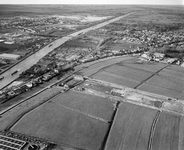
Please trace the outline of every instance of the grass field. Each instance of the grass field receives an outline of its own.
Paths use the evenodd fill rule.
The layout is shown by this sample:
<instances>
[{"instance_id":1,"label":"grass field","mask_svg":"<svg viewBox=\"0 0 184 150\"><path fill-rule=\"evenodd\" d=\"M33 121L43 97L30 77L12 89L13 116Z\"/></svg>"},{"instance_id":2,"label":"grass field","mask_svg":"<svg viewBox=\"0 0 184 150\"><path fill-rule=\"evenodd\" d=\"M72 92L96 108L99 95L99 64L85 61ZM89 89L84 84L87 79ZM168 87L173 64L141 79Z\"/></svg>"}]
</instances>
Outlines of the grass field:
<instances>
[{"instance_id":1,"label":"grass field","mask_svg":"<svg viewBox=\"0 0 184 150\"><path fill-rule=\"evenodd\" d=\"M172 65L167 68L169 69L177 72L184 73L184 71L183 67L181 67L176 65Z\"/></svg>"},{"instance_id":2,"label":"grass field","mask_svg":"<svg viewBox=\"0 0 184 150\"><path fill-rule=\"evenodd\" d=\"M149 72L155 72L166 66L168 64L159 63L159 66L158 63L154 62L148 62L142 63L138 63L136 59L134 59L136 60L131 62L127 62L125 61L124 63L124 61L117 64L120 65L125 66L133 68L138 69Z\"/></svg>"},{"instance_id":3,"label":"grass field","mask_svg":"<svg viewBox=\"0 0 184 150\"><path fill-rule=\"evenodd\" d=\"M78 47L91 48L95 48L96 46L96 44L89 42L85 42L73 41L69 41L71 42L67 42L66 45L67 46L74 47Z\"/></svg>"},{"instance_id":4,"label":"grass field","mask_svg":"<svg viewBox=\"0 0 184 150\"><path fill-rule=\"evenodd\" d=\"M114 83L119 85L126 86L132 88L136 87L140 82L139 82L135 80L129 79L122 76L107 72L102 71L98 73L93 76L93 78L100 80L102 80L108 82Z\"/></svg>"},{"instance_id":5,"label":"grass field","mask_svg":"<svg viewBox=\"0 0 184 150\"><path fill-rule=\"evenodd\" d=\"M146 82L149 84L154 85L160 87L161 87L175 91L180 92L182 92L184 89L184 84L176 83L171 80L169 80L163 76L155 75L157 76L152 77L151 79Z\"/></svg>"},{"instance_id":6,"label":"grass field","mask_svg":"<svg viewBox=\"0 0 184 150\"><path fill-rule=\"evenodd\" d=\"M172 72L168 70L164 69L164 70L158 73L158 75L161 75L166 77L170 79L174 79L174 81L178 81L181 80L182 82L179 83L183 83L183 81L182 80L184 79L183 76L184 78L183 74L176 71L172 71Z\"/></svg>"},{"instance_id":7,"label":"grass field","mask_svg":"<svg viewBox=\"0 0 184 150\"><path fill-rule=\"evenodd\" d=\"M56 143L70 145L74 147L78 147L84 149L95 150L99 149L107 131L109 125L108 121L111 121L112 115L114 111L114 105L115 103L103 98L92 95L83 94L79 92L70 91L57 96L46 104L42 105L26 115L18 122L13 126L12 130L18 132L42 138L56 142Z\"/></svg>"},{"instance_id":8,"label":"grass field","mask_svg":"<svg viewBox=\"0 0 184 150\"><path fill-rule=\"evenodd\" d=\"M90 76L96 73L100 70L108 66L119 62L125 60L133 58L131 57L115 57L112 59L104 59L104 62L103 60L95 63L91 65L88 66L90 67L83 69L83 70L78 73L81 74L85 76Z\"/></svg>"},{"instance_id":9,"label":"grass field","mask_svg":"<svg viewBox=\"0 0 184 150\"><path fill-rule=\"evenodd\" d=\"M1 68L6 65L1 63L0 64L0 68Z\"/></svg>"},{"instance_id":10,"label":"grass field","mask_svg":"<svg viewBox=\"0 0 184 150\"><path fill-rule=\"evenodd\" d=\"M59 88L53 88L51 89L45 90L45 91L41 93L36 96L29 99L29 100L22 103L18 105L18 106L4 114L2 116L0 119L0 130L5 130L5 128L16 120L17 118L18 117L25 113L27 111L31 109L40 104L46 100L50 97L56 94L62 90ZM10 101L7 105L6 102L3 107L11 106L10 105L10 103L14 103Z\"/></svg>"},{"instance_id":11,"label":"grass field","mask_svg":"<svg viewBox=\"0 0 184 150\"><path fill-rule=\"evenodd\" d=\"M166 113L161 113L157 124L156 127L153 139L153 143L152 150L177 150L179 146L179 129L180 117L178 116Z\"/></svg>"},{"instance_id":12,"label":"grass field","mask_svg":"<svg viewBox=\"0 0 184 150\"><path fill-rule=\"evenodd\" d=\"M51 104L46 104L30 113L14 126L12 130L18 132L50 140L56 143L69 145L83 149L96 150L100 148L102 142L108 127L108 124L99 120L92 118L80 113L76 112L64 107L55 104L49 103Z\"/></svg>"},{"instance_id":13,"label":"grass field","mask_svg":"<svg viewBox=\"0 0 184 150\"><path fill-rule=\"evenodd\" d=\"M39 17L39 15L52 15L75 14L87 14L104 15L115 15L123 13L126 13L132 10L136 10L140 8L137 8L125 5L60 5L56 4L58 5L4 5L0 6L0 10L3 12L0 15L0 16L7 17L11 17L16 15L19 16L21 15L22 16ZM102 10L103 8L103 12Z\"/></svg>"},{"instance_id":14,"label":"grass field","mask_svg":"<svg viewBox=\"0 0 184 150\"><path fill-rule=\"evenodd\" d=\"M123 49L127 50L131 50L136 48L140 45L132 43L125 42L123 43L115 43L107 44L107 49L116 50L123 50Z\"/></svg>"},{"instance_id":15,"label":"grass field","mask_svg":"<svg viewBox=\"0 0 184 150\"><path fill-rule=\"evenodd\" d=\"M168 68L166 68L162 71L167 75L168 74L170 76L175 76L177 78L183 78L184 77L184 73L183 72L172 69ZM182 70L184 71L184 69L182 66L181 69Z\"/></svg>"},{"instance_id":16,"label":"grass field","mask_svg":"<svg viewBox=\"0 0 184 150\"><path fill-rule=\"evenodd\" d=\"M132 88L136 87L141 90L157 94L164 95L170 97L178 98L183 99L184 93L184 69L181 67L170 65L172 66L168 66L168 64L158 63L154 62L150 62L138 63L138 59L137 58L129 57L122 57L122 61L120 58L116 58L108 61L100 62L99 62L84 69L79 73L86 76L90 76L96 79L98 79L104 81L110 82Z\"/></svg>"},{"instance_id":17,"label":"grass field","mask_svg":"<svg viewBox=\"0 0 184 150\"><path fill-rule=\"evenodd\" d=\"M137 88L140 90L141 90L157 94L168 96L168 97L181 98L182 94L181 92L174 91L169 89L163 88L165 87L160 87L152 85L147 83L143 83L142 85Z\"/></svg>"},{"instance_id":18,"label":"grass field","mask_svg":"<svg viewBox=\"0 0 184 150\"><path fill-rule=\"evenodd\" d=\"M184 85L184 78L183 78L179 76L173 75L175 74L170 74L166 72L163 71L158 74L158 75L165 78L167 80L169 80L175 83L179 84Z\"/></svg>"},{"instance_id":19,"label":"grass field","mask_svg":"<svg viewBox=\"0 0 184 150\"><path fill-rule=\"evenodd\" d=\"M108 92L109 94L112 89L112 87L105 86L100 84L95 84L92 82L83 82L85 83L81 86L83 86L87 88L93 89L93 90L105 93L107 93Z\"/></svg>"},{"instance_id":20,"label":"grass field","mask_svg":"<svg viewBox=\"0 0 184 150\"><path fill-rule=\"evenodd\" d=\"M51 102L52 103L57 104L55 105L65 106L72 109L76 110L82 113L86 114L95 118L100 118L110 122L112 115L112 114L114 110L114 105L115 103L111 101L98 96L90 95L83 93L74 91L70 91L66 93L64 93L54 98Z\"/></svg>"},{"instance_id":21,"label":"grass field","mask_svg":"<svg viewBox=\"0 0 184 150\"><path fill-rule=\"evenodd\" d=\"M136 70L129 67L120 66L118 65L113 65L115 66L111 66L104 70L107 72L109 72L117 75L122 76L129 79L135 80L140 82L144 80L152 75L152 73L147 72L139 70Z\"/></svg>"},{"instance_id":22,"label":"grass field","mask_svg":"<svg viewBox=\"0 0 184 150\"><path fill-rule=\"evenodd\" d=\"M154 119L156 115L157 111L147 108L126 103L122 103L120 106L114 121L107 144L105 150L147 150L148 142L150 134L151 127Z\"/></svg>"},{"instance_id":23,"label":"grass field","mask_svg":"<svg viewBox=\"0 0 184 150\"><path fill-rule=\"evenodd\" d=\"M0 53L11 53L14 49L18 48L18 45L16 44L5 44L1 42L0 43Z\"/></svg>"},{"instance_id":24,"label":"grass field","mask_svg":"<svg viewBox=\"0 0 184 150\"><path fill-rule=\"evenodd\" d=\"M181 67L171 65L165 68L159 72L147 81L141 85L140 86L138 89L143 90L154 93L164 95L169 97L173 97L181 99L184 99L183 97L184 93L183 94L184 88L184 78L183 80L184 74L184 69ZM157 65L159 66L158 63Z\"/></svg>"}]
</instances>

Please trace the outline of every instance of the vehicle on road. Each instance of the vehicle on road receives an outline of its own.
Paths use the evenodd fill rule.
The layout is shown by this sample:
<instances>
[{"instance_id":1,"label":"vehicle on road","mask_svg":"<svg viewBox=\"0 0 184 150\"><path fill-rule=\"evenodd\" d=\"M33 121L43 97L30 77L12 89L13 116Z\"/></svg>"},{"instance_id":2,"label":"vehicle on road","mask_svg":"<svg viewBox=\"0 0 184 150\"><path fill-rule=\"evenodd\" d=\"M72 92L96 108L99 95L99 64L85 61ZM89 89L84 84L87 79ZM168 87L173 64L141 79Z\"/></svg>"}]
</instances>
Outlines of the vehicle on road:
<instances>
[{"instance_id":1,"label":"vehicle on road","mask_svg":"<svg viewBox=\"0 0 184 150\"><path fill-rule=\"evenodd\" d=\"M14 75L15 74L19 71L21 70L19 69L17 70L16 70L10 75Z\"/></svg>"},{"instance_id":2,"label":"vehicle on road","mask_svg":"<svg viewBox=\"0 0 184 150\"><path fill-rule=\"evenodd\" d=\"M49 47L50 47L54 44L50 44Z\"/></svg>"},{"instance_id":3,"label":"vehicle on road","mask_svg":"<svg viewBox=\"0 0 184 150\"><path fill-rule=\"evenodd\" d=\"M77 35L79 35L83 34L83 32L82 32Z\"/></svg>"},{"instance_id":4,"label":"vehicle on road","mask_svg":"<svg viewBox=\"0 0 184 150\"><path fill-rule=\"evenodd\" d=\"M4 79L4 76L2 76L1 78L0 76L0 81Z\"/></svg>"}]
</instances>

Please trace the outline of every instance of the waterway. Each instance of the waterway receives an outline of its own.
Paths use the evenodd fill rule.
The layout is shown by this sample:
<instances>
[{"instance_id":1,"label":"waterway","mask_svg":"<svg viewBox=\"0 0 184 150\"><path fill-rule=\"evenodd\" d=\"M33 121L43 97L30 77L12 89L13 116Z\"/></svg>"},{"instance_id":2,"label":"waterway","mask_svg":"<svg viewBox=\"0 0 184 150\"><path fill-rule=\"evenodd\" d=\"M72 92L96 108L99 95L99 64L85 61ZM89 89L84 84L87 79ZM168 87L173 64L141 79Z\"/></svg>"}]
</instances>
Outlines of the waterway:
<instances>
[{"instance_id":1,"label":"waterway","mask_svg":"<svg viewBox=\"0 0 184 150\"><path fill-rule=\"evenodd\" d=\"M68 36L63 37L52 42L38 51L22 61L11 68L2 74L1 73L1 77L4 76L4 79L0 81L0 89L4 88L6 86L12 82L19 77L19 73L20 74L24 71L28 69L35 64L43 57L53 50L65 43L67 41L72 39L72 38L85 33L89 31L97 29L102 27L119 20L132 14L133 13L130 13L128 14L114 18L110 20L104 22L90 27L76 32L68 35ZM12 75L11 74L17 70L19 70L16 74Z\"/></svg>"}]
</instances>

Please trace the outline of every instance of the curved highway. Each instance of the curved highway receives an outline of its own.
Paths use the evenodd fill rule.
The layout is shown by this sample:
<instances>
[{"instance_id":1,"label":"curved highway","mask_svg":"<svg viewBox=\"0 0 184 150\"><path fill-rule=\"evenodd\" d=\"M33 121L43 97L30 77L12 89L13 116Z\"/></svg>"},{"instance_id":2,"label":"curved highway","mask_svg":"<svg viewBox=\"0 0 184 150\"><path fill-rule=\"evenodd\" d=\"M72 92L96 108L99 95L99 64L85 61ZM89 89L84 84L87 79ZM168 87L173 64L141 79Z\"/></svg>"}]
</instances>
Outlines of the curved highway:
<instances>
[{"instance_id":1,"label":"curved highway","mask_svg":"<svg viewBox=\"0 0 184 150\"><path fill-rule=\"evenodd\" d=\"M1 89L6 86L12 82L17 78L19 77L19 73L20 74L24 71L28 69L35 64L43 57L56 48L60 46L66 42L67 41L77 36L85 33L91 30L94 30L102 27L107 25L111 23L119 20L123 18L128 16L133 13L134 12L121 16L117 17L99 24L90 27L76 32L69 35L56 40L52 42L46 46L30 56L19 63L8 70L2 74L1 75L0 77L4 76L4 79L0 81L0 89ZM19 70L16 74L12 75L11 74L17 70Z\"/></svg>"}]
</instances>

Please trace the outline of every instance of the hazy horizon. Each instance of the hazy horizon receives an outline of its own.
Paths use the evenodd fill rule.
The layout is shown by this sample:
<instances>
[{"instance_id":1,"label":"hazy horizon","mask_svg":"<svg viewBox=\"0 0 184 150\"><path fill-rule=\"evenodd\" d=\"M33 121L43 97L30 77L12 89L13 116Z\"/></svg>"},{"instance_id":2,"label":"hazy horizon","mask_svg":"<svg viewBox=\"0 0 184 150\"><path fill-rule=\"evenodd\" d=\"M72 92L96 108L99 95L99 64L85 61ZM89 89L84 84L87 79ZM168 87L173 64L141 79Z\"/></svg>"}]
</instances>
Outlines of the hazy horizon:
<instances>
[{"instance_id":1,"label":"hazy horizon","mask_svg":"<svg viewBox=\"0 0 184 150\"><path fill-rule=\"evenodd\" d=\"M132 0L134 1L127 0L121 1L123 0L107 0L104 4L104 1L102 2L98 0L69 0L65 1L55 0L50 1L46 0L31 0L33 1L18 0L14 1L10 0L1 0L0 4L54 4L80 4L78 5L85 4L89 4L112 5L184 5L184 2L181 0L161 0L163 1L157 0Z\"/></svg>"}]
</instances>

